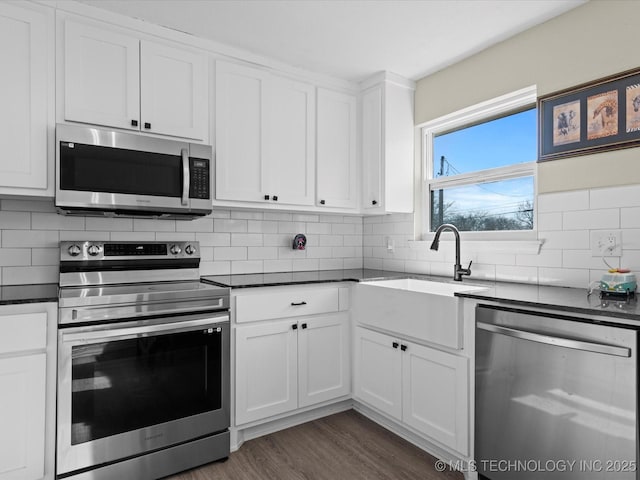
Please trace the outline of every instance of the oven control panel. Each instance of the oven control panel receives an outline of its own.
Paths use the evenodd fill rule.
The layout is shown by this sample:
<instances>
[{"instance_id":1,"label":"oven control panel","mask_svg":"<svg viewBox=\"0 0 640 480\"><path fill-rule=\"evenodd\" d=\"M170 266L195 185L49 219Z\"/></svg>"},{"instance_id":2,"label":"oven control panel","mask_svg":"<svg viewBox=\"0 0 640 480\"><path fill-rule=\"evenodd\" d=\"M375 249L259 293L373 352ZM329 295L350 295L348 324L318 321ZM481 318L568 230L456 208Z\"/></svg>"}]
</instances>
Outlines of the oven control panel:
<instances>
[{"instance_id":1,"label":"oven control panel","mask_svg":"<svg viewBox=\"0 0 640 480\"><path fill-rule=\"evenodd\" d=\"M128 259L179 259L184 258L199 259L199 245L198 241L184 242L110 242L88 241L65 241L60 243L60 261L102 261Z\"/></svg>"}]
</instances>

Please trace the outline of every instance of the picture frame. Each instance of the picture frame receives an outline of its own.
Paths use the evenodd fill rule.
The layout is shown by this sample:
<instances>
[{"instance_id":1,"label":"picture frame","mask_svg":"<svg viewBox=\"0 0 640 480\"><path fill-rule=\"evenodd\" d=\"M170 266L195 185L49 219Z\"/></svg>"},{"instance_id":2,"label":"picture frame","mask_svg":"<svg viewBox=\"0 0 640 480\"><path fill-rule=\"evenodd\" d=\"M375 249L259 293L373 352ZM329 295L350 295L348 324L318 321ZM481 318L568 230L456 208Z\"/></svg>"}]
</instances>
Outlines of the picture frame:
<instances>
[{"instance_id":1,"label":"picture frame","mask_svg":"<svg viewBox=\"0 0 640 480\"><path fill-rule=\"evenodd\" d=\"M618 149L629 148L640 145L640 68L638 68L539 97L537 102L538 114L538 162Z\"/></svg>"}]
</instances>

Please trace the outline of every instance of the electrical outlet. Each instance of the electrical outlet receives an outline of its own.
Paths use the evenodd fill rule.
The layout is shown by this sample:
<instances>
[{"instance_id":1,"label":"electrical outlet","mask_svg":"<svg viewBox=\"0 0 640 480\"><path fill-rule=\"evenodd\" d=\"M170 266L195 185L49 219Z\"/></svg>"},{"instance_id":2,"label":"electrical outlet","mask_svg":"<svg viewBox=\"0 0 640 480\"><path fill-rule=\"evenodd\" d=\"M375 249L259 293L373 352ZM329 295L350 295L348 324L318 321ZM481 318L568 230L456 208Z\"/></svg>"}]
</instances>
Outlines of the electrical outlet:
<instances>
[{"instance_id":1,"label":"electrical outlet","mask_svg":"<svg viewBox=\"0 0 640 480\"><path fill-rule=\"evenodd\" d=\"M620 257L622 253L621 244L622 246L621 235L621 231L619 230L611 231L599 230L597 231L591 231L590 242L592 252L592 256Z\"/></svg>"}]
</instances>

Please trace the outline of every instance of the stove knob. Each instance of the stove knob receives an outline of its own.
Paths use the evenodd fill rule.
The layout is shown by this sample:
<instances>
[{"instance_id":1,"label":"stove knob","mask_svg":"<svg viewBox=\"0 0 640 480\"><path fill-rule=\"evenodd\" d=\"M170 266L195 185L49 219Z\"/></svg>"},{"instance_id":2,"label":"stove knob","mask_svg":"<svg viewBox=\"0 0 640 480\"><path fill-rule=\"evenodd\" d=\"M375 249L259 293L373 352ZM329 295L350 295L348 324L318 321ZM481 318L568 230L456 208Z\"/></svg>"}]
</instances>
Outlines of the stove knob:
<instances>
[{"instance_id":1,"label":"stove knob","mask_svg":"<svg viewBox=\"0 0 640 480\"><path fill-rule=\"evenodd\" d=\"M185 251L188 255L193 255L196 251L195 247L194 247L190 244L186 246Z\"/></svg>"},{"instance_id":2,"label":"stove knob","mask_svg":"<svg viewBox=\"0 0 640 480\"><path fill-rule=\"evenodd\" d=\"M69 246L68 251L69 255L73 257L78 256L81 252L81 248L77 245L74 244L74 245Z\"/></svg>"},{"instance_id":3,"label":"stove knob","mask_svg":"<svg viewBox=\"0 0 640 480\"><path fill-rule=\"evenodd\" d=\"M181 249L178 245L172 245L170 249L170 251L173 255L177 255L181 253L182 250Z\"/></svg>"},{"instance_id":4,"label":"stove knob","mask_svg":"<svg viewBox=\"0 0 640 480\"><path fill-rule=\"evenodd\" d=\"M100 247L96 245L91 245L88 247L88 251L89 255L94 256L98 255L100 252Z\"/></svg>"}]
</instances>

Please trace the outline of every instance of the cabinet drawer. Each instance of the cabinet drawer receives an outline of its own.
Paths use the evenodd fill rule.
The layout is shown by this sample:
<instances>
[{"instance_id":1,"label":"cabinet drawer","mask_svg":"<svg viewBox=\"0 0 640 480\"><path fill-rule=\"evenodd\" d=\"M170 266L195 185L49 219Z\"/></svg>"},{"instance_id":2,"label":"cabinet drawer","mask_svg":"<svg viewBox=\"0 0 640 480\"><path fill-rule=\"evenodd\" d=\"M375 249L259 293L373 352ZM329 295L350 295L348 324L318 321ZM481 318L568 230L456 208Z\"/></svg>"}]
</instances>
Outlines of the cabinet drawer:
<instances>
[{"instance_id":1,"label":"cabinet drawer","mask_svg":"<svg viewBox=\"0 0 640 480\"><path fill-rule=\"evenodd\" d=\"M311 315L322 313L334 312L339 310L339 288L319 288L317 289L307 289L280 291L269 293L262 293L254 295L240 295L236 297L236 322L240 323L278 318Z\"/></svg>"},{"instance_id":2,"label":"cabinet drawer","mask_svg":"<svg viewBox=\"0 0 640 480\"><path fill-rule=\"evenodd\" d=\"M47 313L31 313L25 314L0 315L0 354L10 353L31 350L42 349L46 348L47 317Z\"/></svg>"}]
</instances>

